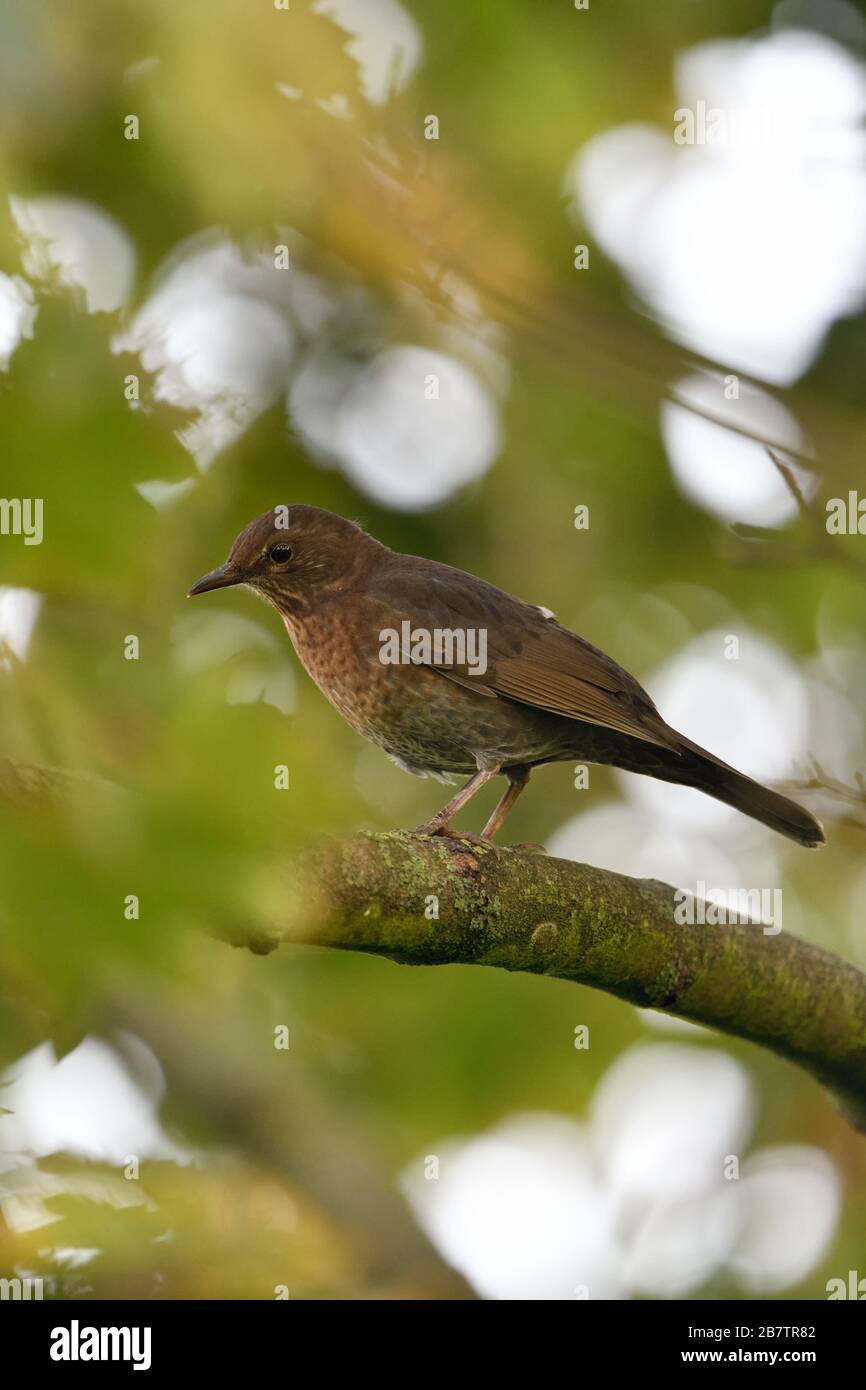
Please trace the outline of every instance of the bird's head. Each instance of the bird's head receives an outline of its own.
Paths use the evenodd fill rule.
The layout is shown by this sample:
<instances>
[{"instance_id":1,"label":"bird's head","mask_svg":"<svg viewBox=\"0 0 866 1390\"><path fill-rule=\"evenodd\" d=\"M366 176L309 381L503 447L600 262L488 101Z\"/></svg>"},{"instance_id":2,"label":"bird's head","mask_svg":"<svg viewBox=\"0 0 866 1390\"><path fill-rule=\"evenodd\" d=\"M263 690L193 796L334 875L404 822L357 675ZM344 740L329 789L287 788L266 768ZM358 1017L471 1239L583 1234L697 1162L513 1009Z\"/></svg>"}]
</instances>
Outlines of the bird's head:
<instances>
[{"instance_id":1,"label":"bird's head","mask_svg":"<svg viewBox=\"0 0 866 1390\"><path fill-rule=\"evenodd\" d=\"M314 608L317 599L327 592L348 586L358 571L373 561L373 552L384 549L356 524L328 511L307 505L278 506L250 522L236 539L226 562L197 581L188 592L189 597L221 588L238 585L248 586L287 616L301 616Z\"/></svg>"}]
</instances>

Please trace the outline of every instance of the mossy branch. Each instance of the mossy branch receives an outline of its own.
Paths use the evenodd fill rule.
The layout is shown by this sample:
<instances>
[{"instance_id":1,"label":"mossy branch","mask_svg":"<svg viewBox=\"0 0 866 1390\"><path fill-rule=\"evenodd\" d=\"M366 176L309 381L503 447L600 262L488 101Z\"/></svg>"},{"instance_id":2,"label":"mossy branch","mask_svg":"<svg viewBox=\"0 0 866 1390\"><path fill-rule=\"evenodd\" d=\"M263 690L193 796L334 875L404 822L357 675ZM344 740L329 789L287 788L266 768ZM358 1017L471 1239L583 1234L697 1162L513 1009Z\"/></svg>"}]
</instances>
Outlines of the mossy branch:
<instances>
[{"instance_id":1,"label":"mossy branch","mask_svg":"<svg viewBox=\"0 0 866 1390\"><path fill-rule=\"evenodd\" d=\"M657 1009L748 1040L800 1065L835 1094L852 1124L866 1133L866 974L831 954L789 934L767 935L758 924L688 925L675 921L676 889L656 880L641 880L527 851L398 832L329 841L301 860L287 863L279 916L266 924L254 921L232 928L228 940L261 953L282 944L303 943L376 954L409 965L476 964L553 976L600 988L638 1006ZM77 785L110 789L111 783L0 759L0 799L22 802L63 800ZM437 900L437 918L425 911L432 896Z\"/></svg>"},{"instance_id":2,"label":"mossy branch","mask_svg":"<svg viewBox=\"0 0 866 1390\"><path fill-rule=\"evenodd\" d=\"M675 888L654 880L639 880L534 852L400 833L362 835L328 843L286 871L286 912L266 928L234 933L234 942L262 952L284 943L305 943L376 954L410 965L475 964L548 975L599 988L639 1006L660 1010L749 1040L801 1065L836 1095L852 1123L866 1132L866 973L789 933L765 934L759 924L687 925L675 921ZM431 894L438 902L438 918L429 916Z\"/></svg>"}]
</instances>

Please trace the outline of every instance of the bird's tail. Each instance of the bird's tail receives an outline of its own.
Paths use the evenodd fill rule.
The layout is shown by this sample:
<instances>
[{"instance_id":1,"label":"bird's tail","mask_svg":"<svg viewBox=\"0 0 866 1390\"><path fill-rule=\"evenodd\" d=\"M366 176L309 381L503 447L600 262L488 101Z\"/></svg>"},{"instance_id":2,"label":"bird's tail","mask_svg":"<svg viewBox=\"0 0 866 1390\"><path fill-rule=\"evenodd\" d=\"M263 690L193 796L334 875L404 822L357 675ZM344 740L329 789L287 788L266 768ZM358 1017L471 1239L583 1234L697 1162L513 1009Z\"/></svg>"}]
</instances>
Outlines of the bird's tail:
<instances>
[{"instance_id":1,"label":"bird's tail","mask_svg":"<svg viewBox=\"0 0 866 1390\"><path fill-rule=\"evenodd\" d=\"M655 774L663 779L695 787L751 817L804 846L814 848L826 842L822 824L807 810L789 798L768 788L740 773L682 735L668 729L672 744L683 751L678 756L664 760L664 769Z\"/></svg>"}]
</instances>

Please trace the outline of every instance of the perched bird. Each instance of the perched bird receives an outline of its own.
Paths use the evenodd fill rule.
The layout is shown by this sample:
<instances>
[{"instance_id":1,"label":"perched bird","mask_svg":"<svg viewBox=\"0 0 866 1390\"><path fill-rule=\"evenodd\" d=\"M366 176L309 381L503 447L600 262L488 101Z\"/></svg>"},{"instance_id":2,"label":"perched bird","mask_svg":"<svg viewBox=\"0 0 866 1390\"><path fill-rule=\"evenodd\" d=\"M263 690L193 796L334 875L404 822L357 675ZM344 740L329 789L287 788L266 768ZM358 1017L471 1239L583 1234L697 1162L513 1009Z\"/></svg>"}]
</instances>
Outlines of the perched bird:
<instances>
[{"instance_id":1,"label":"perched bird","mask_svg":"<svg viewBox=\"0 0 866 1390\"><path fill-rule=\"evenodd\" d=\"M352 728L382 748L399 766L417 775L470 774L467 784L417 833L446 834L455 815L488 780L502 773L508 785L481 834L492 840L536 766L560 760L604 764L701 790L807 847L824 842L822 825L800 805L746 777L667 725L640 684L605 654L560 624L549 611L526 603L475 576L425 558L395 553L348 519L308 505L276 508L253 520L239 535L226 562L193 585L190 596L233 585L246 585L280 612L300 660L314 681Z\"/></svg>"}]
</instances>

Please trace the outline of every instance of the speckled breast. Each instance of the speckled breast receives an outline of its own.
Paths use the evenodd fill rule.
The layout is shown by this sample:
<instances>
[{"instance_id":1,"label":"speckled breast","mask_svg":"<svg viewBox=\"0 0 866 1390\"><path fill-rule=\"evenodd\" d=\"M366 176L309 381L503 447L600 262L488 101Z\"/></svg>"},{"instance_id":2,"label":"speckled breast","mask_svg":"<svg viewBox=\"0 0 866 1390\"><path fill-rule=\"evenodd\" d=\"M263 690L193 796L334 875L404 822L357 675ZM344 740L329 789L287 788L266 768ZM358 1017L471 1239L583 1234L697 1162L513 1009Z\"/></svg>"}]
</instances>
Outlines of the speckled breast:
<instances>
[{"instance_id":1,"label":"speckled breast","mask_svg":"<svg viewBox=\"0 0 866 1390\"><path fill-rule=\"evenodd\" d=\"M329 605L301 623L285 620L296 651L307 672L350 726L414 773L473 772L479 757L502 764L536 761L557 756L560 722L539 711L473 692L424 665L383 663L378 624L355 624L349 631L336 605Z\"/></svg>"}]
</instances>

